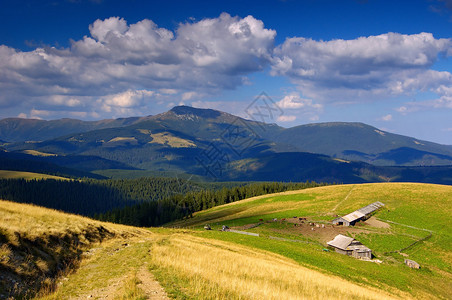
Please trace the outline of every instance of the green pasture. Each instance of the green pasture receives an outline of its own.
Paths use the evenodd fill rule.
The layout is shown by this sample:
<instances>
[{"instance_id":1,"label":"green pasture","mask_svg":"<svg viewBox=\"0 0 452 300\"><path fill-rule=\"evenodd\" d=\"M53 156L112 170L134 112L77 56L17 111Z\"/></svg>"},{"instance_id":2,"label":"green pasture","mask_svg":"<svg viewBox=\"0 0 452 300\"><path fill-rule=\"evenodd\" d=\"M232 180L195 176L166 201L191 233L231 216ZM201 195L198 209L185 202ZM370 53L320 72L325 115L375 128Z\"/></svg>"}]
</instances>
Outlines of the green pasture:
<instances>
[{"instance_id":1,"label":"green pasture","mask_svg":"<svg viewBox=\"0 0 452 300\"><path fill-rule=\"evenodd\" d=\"M447 299L452 293L452 207L452 187L440 185L405 183L380 183L374 184L327 186L303 190L291 195L270 195L228 204L197 213L190 219L174 223L169 226L202 228L205 224L210 224L214 230L198 232L202 236L250 246L269 251L291 258L303 265L358 282L391 290L398 289L409 293L418 298L428 298L427 294L433 294L440 298ZM338 215L344 215L376 201L381 201L386 205L374 215L380 220L387 222L391 228L378 228L362 225L363 232L350 234L370 248L377 259L382 260L382 264L363 261L335 253L322 251L326 246L315 240L289 230L294 225L276 222L270 223L265 222L274 218L306 217L317 222L329 222ZM222 225L239 226L258 223L261 218L264 224L246 231L260 233L260 237L217 231ZM420 270L409 269L403 262L405 258L413 259L422 265ZM269 235L304 242L292 242L268 239ZM432 234L429 238L421 242L415 242ZM413 247L399 251L414 243Z\"/></svg>"}]
</instances>

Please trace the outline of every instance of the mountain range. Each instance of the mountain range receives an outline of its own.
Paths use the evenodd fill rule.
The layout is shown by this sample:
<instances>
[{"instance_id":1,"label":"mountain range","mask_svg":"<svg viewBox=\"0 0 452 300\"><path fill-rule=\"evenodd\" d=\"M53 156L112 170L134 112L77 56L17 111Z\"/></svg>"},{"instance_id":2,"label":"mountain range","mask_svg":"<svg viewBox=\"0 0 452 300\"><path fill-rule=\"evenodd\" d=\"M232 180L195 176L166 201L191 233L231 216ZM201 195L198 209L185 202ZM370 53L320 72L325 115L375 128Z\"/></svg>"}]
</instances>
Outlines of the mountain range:
<instances>
[{"instance_id":1,"label":"mountain range","mask_svg":"<svg viewBox=\"0 0 452 300\"><path fill-rule=\"evenodd\" d=\"M76 133L100 129L127 126L142 121L147 118L137 117L131 117L129 118L108 119L97 121L85 121L74 119L64 118L66 119L52 120L29 119L19 118L8 118L0 120L0 143L28 141L41 141L56 138L60 136Z\"/></svg>"},{"instance_id":2,"label":"mountain range","mask_svg":"<svg viewBox=\"0 0 452 300\"><path fill-rule=\"evenodd\" d=\"M221 111L183 106L177 106L167 112L153 116L116 119L91 122L68 119L49 121L21 119L0 119L0 140L8 141L0 145L9 154L18 153L59 165L86 171L96 171L108 169L150 170L160 172L186 173L200 175L212 180L268 180L297 181L312 180L333 182L412 181L447 183L452 180L447 174L452 167L452 147L387 132L362 123L349 123L341 122L308 124L285 129L277 125L247 120Z\"/></svg>"}]
</instances>

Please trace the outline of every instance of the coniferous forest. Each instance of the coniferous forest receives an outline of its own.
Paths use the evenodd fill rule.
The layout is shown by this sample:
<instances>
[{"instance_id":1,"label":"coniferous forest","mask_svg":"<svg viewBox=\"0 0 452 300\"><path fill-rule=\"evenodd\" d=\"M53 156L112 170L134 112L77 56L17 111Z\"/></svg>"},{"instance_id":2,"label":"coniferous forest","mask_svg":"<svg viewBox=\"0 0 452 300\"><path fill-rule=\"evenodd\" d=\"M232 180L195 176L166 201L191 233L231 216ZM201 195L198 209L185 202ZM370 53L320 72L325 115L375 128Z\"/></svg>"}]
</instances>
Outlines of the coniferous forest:
<instances>
[{"instance_id":1,"label":"coniferous forest","mask_svg":"<svg viewBox=\"0 0 452 300\"><path fill-rule=\"evenodd\" d=\"M195 212L205 209L255 196L271 193L307 188L322 185L314 182L296 183L270 182L248 183L200 183L174 178L141 178L139 179L105 180L86 179L82 180L71 180L67 181L50 179L44 180L4 179L0 180L0 198L22 203L28 203L92 217L105 221L138 226L158 226L182 218L189 217Z\"/></svg>"}]
</instances>

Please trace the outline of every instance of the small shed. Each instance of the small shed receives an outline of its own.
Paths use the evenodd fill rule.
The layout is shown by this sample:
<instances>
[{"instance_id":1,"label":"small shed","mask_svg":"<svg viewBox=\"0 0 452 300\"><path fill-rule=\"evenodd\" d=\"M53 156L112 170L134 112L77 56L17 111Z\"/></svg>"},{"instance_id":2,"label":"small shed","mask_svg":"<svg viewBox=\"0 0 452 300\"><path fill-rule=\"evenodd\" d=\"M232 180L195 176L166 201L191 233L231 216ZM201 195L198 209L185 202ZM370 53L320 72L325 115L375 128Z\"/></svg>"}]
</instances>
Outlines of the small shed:
<instances>
[{"instance_id":1,"label":"small shed","mask_svg":"<svg viewBox=\"0 0 452 300\"><path fill-rule=\"evenodd\" d=\"M420 267L419 263L418 263L414 261L409 259L405 259L404 263L411 268L418 269L420 269Z\"/></svg>"},{"instance_id":2,"label":"small shed","mask_svg":"<svg viewBox=\"0 0 452 300\"><path fill-rule=\"evenodd\" d=\"M353 238L343 235L339 234L331 241L327 243L329 246L334 247L336 252L342 254L354 257L360 259L372 259L372 251L361 243Z\"/></svg>"}]
</instances>

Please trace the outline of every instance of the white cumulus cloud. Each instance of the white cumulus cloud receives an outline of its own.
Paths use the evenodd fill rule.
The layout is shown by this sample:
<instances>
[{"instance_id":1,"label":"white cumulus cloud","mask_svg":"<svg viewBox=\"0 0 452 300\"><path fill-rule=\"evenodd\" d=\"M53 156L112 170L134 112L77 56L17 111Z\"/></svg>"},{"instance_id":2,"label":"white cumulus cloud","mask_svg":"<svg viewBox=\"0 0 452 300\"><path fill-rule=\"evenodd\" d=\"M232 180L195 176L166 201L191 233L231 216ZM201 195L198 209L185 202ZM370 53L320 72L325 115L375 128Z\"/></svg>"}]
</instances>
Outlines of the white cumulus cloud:
<instances>
[{"instance_id":1,"label":"white cumulus cloud","mask_svg":"<svg viewBox=\"0 0 452 300\"><path fill-rule=\"evenodd\" d=\"M291 122L296 120L297 118L296 116L292 115L282 115L277 118L277 121L282 122Z\"/></svg>"},{"instance_id":2,"label":"white cumulus cloud","mask_svg":"<svg viewBox=\"0 0 452 300\"><path fill-rule=\"evenodd\" d=\"M295 119L304 120L315 121L319 119L319 115L323 110L323 105L315 102L311 99L302 98L299 93L293 92L283 97L280 101L276 102L276 105L285 113L278 118L278 121L283 122L289 122L297 120Z\"/></svg>"},{"instance_id":3,"label":"white cumulus cloud","mask_svg":"<svg viewBox=\"0 0 452 300\"><path fill-rule=\"evenodd\" d=\"M380 118L379 119L379 120L384 121L390 121L394 118L393 117L391 114L386 114L388 115L383 116Z\"/></svg>"},{"instance_id":4,"label":"white cumulus cloud","mask_svg":"<svg viewBox=\"0 0 452 300\"><path fill-rule=\"evenodd\" d=\"M452 78L450 72L439 72L430 69L437 60L438 55L448 55L452 45L452 41L448 39L436 39L429 33L407 35L396 33L388 33L376 36L362 37L352 40L345 40L317 41L303 37L290 38L276 48L272 66L272 74L286 76L302 90L304 95L313 99L329 101L359 102L390 97L396 95L403 95L418 91L430 91L445 83L452 84Z\"/></svg>"},{"instance_id":5,"label":"white cumulus cloud","mask_svg":"<svg viewBox=\"0 0 452 300\"><path fill-rule=\"evenodd\" d=\"M109 106L124 107L134 107L142 105L146 98L151 97L154 93L153 91L141 90L137 90L133 91L129 90L125 92L112 95L105 96L103 99L103 103Z\"/></svg>"},{"instance_id":6,"label":"white cumulus cloud","mask_svg":"<svg viewBox=\"0 0 452 300\"><path fill-rule=\"evenodd\" d=\"M323 108L323 105L319 104L315 104L311 99L307 99L301 98L299 94L297 93L293 93L289 95L286 95L283 99L278 102L277 103L278 106L283 109L300 109L302 108L309 109L307 108L319 110Z\"/></svg>"},{"instance_id":7,"label":"white cumulus cloud","mask_svg":"<svg viewBox=\"0 0 452 300\"><path fill-rule=\"evenodd\" d=\"M15 105L21 100L24 107L27 103L39 104L41 100L47 105L63 106L92 108L97 102L92 99L99 99L104 104L103 108L130 108L136 106L138 97L142 97L130 91L148 90L160 91L164 94L186 93L184 97L193 93L209 95L224 89L231 89L247 83L247 74L262 70L269 64L274 46L275 31L265 28L263 22L251 16L241 18L224 13L216 18L204 19L197 22L181 23L174 32L165 28L161 28L151 20L146 19L130 25L126 20L116 17L96 21L89 26L90 34L79 40L72 40L70 48L58 49L51 47L38 48L32 51L21 51L0 44L0 107ZM58 102L65 99L66 103Z\"/></svg>"}]
</instances>

